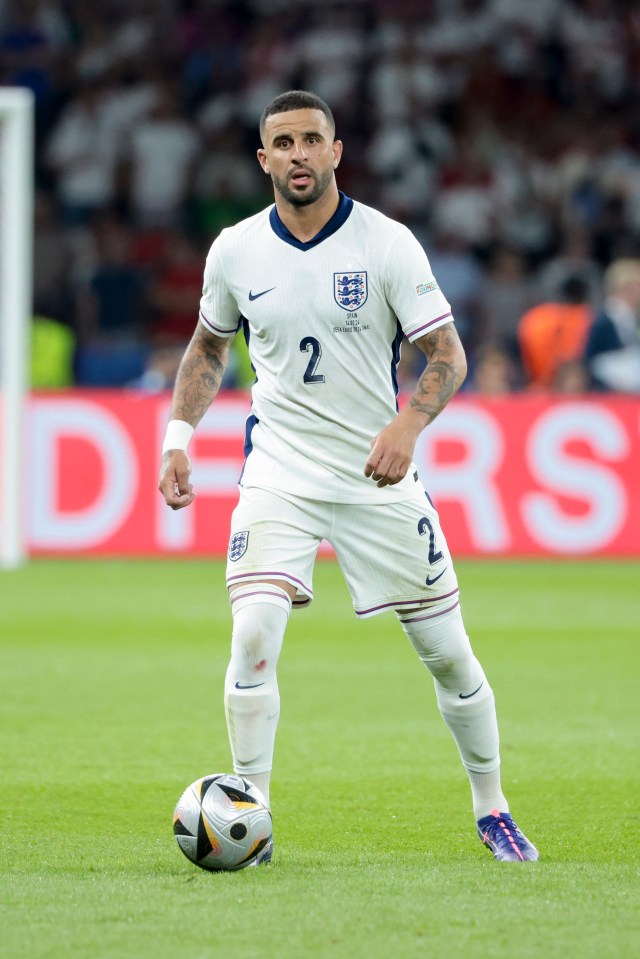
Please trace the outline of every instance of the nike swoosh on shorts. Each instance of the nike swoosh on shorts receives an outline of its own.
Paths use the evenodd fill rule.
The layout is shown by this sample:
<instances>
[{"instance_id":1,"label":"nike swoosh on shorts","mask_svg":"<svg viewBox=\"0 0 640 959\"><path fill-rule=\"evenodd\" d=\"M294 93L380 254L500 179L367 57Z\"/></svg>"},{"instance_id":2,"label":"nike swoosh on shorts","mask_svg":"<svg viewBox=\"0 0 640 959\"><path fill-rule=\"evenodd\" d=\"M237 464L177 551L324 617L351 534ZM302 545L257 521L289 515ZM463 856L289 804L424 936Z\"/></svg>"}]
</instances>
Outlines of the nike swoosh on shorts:
<instances>
[{"instance_id":1,"label":"nike swoosh on shorts","mask_svg":"<svg viewBox=\"0 0 640 959\"><path fill-rule=\"evenodd\" d=\"M426 585L432 585L443 576L446 571L448 567L445 568L441 573L436 576L432 578L429 576L426 577Z\"/></svg>"}]
</instances>

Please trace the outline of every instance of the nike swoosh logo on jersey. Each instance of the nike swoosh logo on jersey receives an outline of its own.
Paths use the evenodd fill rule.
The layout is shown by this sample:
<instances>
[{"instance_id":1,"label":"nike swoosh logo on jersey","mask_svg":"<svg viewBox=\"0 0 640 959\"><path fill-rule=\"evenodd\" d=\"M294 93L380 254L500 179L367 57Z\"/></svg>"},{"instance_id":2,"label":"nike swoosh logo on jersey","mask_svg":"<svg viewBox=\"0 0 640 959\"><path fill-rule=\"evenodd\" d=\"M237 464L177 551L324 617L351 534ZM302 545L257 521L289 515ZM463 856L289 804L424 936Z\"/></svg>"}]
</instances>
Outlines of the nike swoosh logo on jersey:
<instances>
[{"instance_id":1,"label":"nike swoosh logo on jersey","mask_svg":"<svg viewBox=\"0 0 640 959\"><path fill-rule=\"evenodd\" d=\"M265 684L264 682L256 684L241 684L238 682L235 683L235 688L241 690L255 688L259 687Z\"/></svg>"},{"instance_id":2,"label":"nike swoosh logo on jersey","mask_svg":"<svg viewBox=\"0 0 640 959\"><path fill-rule=\"evenodd\" d=\"M251 290L249 293L249 301L253 301L275 289L275 287L274 287L255 294L253 294Z\"/></svg>"},{"instance_id":3,"label":"nike swoosh logo on jersey","mask_svg":"<svg viewBox=\"0 0 640 959\"><path fill-rule=\"evenodd\" d=\"M484 681L481 682L481 683L472 693L468 694L464 694L460 693L459 698L464 700L472 697L482 688Z\"/></svg>"},{"instance_id":4,"label":"nike swoosh logo on jersey","mask_svg":"<svg viewBox=\"0 0 640 959\"><path fill-rule=\"evenodd\" d=\"M448 567L447 566L441 573L436 576L432 578L429 576L426 577L426 585L429 586L433 585L438 580L443 576L446 571Z\"/></svg>"}]
</instances>

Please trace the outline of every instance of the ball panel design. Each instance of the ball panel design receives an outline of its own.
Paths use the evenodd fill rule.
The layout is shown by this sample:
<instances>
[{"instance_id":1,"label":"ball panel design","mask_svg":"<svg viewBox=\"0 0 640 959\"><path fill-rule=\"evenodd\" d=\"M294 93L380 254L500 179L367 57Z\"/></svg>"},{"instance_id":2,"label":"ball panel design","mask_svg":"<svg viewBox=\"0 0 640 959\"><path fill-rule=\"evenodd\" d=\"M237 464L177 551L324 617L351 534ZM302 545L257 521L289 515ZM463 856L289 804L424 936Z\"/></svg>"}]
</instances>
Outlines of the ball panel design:
<instances>
[{"instance_id":1,"label":"ball panel design","mask_svg":"<svg viewBox=\"0 0 640 959\"><path fill-rule=\"evenodd\" d=\"M179 847L186 857L196 864L197 862L197 838L189 835L176 835L176 839Z\"/></svg>"},{"instance_id":2,"label":"ball panel design","mask_svg":"<svg viewBox=\"0 0 640 959\"><path fill-rule=\"evenodd\" d=\"M214 871L232 871L244 868L256 858L271 838L272 830L271 814L260 792L251 781L233 774L212 774L196 781L187 788L178 801L174 812L173 829L179 847L186 857L202 868Z\"/></svg>"},{"instance_id":3,"label":"ball panel design","mask_svg":"<svg viewBox=\"0 0 640 959\"><path fill-rule=\"evenodd\" d=\"M197 835L198 828L198 824L201 814L201 806L198 798L196 789L197 783L186 789L178 801L173 816L174 832L178 831L189 834L193 836Z\"/></svg>"}]
</instances>

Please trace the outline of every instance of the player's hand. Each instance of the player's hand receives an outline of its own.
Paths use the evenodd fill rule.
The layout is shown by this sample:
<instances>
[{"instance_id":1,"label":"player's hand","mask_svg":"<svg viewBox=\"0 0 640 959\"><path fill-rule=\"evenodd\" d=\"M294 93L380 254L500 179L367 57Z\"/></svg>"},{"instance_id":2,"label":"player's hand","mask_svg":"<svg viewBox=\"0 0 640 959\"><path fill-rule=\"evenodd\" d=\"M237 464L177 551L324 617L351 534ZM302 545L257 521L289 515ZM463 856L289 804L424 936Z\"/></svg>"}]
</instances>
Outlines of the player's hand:
<instances>
[{"instance_id":1,"label":"player's hand","mask_svg":"<svg viewBox=\"0 0 640 959\"><path fill-rule=\"evenodd\" d=\"M163 494L166 504L175 510L189 506L195 498L195 493L189 479L191 471L191 463L186 453L181 450L169 450L163 455L159 481L159 490Z\"/></svg>"},{"instance_id":2,"label":"player's hand","mask_svg":"<svg viewBox=\"0 0 640 959\"><path fill-rule=\"evenodd\" d=\"M371 452L365 464L364 473L366 477L371 477L379 488L397 484L405 477L413 459L415 444L419 430L411 427L399 416L378 434L371 442Z\"/></svg>"}]
</instances>

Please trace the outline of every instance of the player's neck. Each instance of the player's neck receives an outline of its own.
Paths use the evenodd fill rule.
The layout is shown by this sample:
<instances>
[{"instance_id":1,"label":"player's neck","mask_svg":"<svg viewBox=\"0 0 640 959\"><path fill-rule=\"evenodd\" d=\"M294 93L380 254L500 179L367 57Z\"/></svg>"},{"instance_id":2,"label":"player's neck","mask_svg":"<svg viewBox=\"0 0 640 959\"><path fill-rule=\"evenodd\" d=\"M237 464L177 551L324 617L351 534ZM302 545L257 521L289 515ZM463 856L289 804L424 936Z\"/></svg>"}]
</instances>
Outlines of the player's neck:
<instances>
[{"instance_id":1,"label":"player's neck","mask_svg":"<svg viewBox=\"0 0 640 959\"><path fill-rule=\"evenodd\" d=\"M307 242L314 238L323 228L337 210L340 200L337 185L334 183L319 200L307 206L299 207L289 203L276 193L275 200L276 207L279 218L295 238L301 242Z\"/></svg>"}]
</instances>

